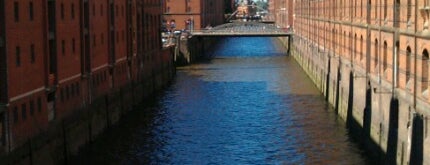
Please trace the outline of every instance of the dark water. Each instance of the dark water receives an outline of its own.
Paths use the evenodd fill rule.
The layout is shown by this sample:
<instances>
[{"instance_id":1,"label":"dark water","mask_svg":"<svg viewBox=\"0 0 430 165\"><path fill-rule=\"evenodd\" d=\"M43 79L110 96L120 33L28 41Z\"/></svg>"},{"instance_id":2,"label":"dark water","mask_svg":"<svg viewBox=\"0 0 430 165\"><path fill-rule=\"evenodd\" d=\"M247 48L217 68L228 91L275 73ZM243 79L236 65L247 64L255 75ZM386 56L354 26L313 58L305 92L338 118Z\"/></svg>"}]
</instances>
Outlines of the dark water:
<instances>
[{"instance_id":1,"label":"dark water","mask_svg":"<svg viewBox=\"0 0 430 165\"><path fill-rule=\"evenodd\" d=\"M211 60L179 69L174 83L149 107L138 109L127 116L114 128L105 134L73 160L74 163L95 164L349 164L367 164L365 157L355 143L351 142L343 121L330 109L322 96L294 60L283 53L284 49L280 47L278 41L267 38L228 38L209 53L215 57Z\"/></svg>"}]
</instances>

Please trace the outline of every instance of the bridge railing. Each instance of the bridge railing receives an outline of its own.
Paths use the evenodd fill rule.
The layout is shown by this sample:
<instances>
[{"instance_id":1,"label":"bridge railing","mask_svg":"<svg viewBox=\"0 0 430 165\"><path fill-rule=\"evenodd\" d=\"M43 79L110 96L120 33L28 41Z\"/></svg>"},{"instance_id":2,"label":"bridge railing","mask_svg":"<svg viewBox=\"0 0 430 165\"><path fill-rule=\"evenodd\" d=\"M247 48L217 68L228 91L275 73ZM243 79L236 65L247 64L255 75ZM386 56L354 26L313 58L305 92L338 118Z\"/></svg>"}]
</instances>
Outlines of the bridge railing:
<instances>
[{"instance_id":1,"label":"bridge railing","mask_svg":"<svg viewBox=\"0 0 430 165\"><path fill-rule=\"evenodd\" d=\"M207 29L195 30L191 31L192 34L211 33L252 33L250 34L255 33L291 33L293 32L292 29L288 28L277 28L276 30L272 29L260 29L256 30L254 29L250 30L242 29Z\"/></svg>"}]
</instances>

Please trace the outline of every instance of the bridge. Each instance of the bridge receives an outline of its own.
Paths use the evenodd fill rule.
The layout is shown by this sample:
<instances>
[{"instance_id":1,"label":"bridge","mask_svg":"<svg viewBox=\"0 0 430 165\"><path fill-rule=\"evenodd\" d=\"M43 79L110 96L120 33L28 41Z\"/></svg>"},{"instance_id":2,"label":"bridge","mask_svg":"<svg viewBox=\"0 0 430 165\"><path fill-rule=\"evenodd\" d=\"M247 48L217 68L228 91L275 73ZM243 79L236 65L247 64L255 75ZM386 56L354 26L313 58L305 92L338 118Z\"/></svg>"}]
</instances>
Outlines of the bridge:
<instances>
[{"instance_id":1,"label":"bridge","mask_svg":"<svg viewBox=\"0 0 430 165\"><path fill-rule=\"evenodd\" d=\"M237 22L228 23L221 25L217 26L213 28L202 30L195 30L191 32L191 36L202 37L288 37L292 35L292 31L287 29L279 28L272 24L268 24L260 22L249 22L235 21Z\"/></svg>"},{"instance_id":2,"label":"bridge","mask_svg":"<svg viewBox=\"0 0 430 165\"><path fill-rule=\"evenodd\" d=\"M190 32L191 38L198 38L203 48L205 44L202 38L211 37L288 37L288 43L287 54L290 54L291 40L293 33L290 29L277 28L274 24L268 24L260 22L251 22L235 21L237 22L228 23L221 25L217 26L213 28L202 30L195 30Z\"/></svg>"}]
</instances>

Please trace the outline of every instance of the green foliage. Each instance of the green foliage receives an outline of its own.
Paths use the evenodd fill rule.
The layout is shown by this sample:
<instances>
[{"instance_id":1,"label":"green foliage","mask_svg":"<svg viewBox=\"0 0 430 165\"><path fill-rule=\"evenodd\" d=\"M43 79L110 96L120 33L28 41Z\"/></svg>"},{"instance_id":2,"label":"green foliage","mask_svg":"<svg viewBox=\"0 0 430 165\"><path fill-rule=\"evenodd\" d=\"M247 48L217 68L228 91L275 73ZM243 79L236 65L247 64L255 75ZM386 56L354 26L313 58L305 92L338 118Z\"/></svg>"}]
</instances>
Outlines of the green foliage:
<instances>
[{"instance_id":1,"label":"green foliage","mask_svg":"<svg viewBox=\"0 0 430 165\"><path fill-rule=\"evenodd\" d=\"M265 10L269 9L268 8L268 4L267 1L260 0L256 0L258 1L255 1L256 5L264 9Z\"/></svg>"}]
</instances>

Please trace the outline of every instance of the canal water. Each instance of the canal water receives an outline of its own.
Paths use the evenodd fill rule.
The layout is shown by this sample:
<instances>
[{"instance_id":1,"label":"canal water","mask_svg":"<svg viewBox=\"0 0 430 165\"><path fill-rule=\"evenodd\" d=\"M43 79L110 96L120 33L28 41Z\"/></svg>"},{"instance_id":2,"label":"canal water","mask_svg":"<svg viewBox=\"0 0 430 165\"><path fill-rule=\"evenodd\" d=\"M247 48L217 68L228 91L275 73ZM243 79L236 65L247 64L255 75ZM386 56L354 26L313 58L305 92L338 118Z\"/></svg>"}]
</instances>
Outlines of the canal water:
<instances>
[{"instance_id":1,"label":"canal water","mask_svg":"<svg viewBox=\"0 0 430 165\"><path fill-rule=\"evenodd\" d=\"M172 85L159 96L155 101L132 112L121 120L119 124L104 134L72 160L73 164L232 164L369 164L368 160L356 143L352 142L344 123L329 106L317 89L292 57L286 56L286 51L276 39L264 38L226 38L206 54L213 58L186 67L178 68L177 75Z\"/></svg>"}]
</instances>

